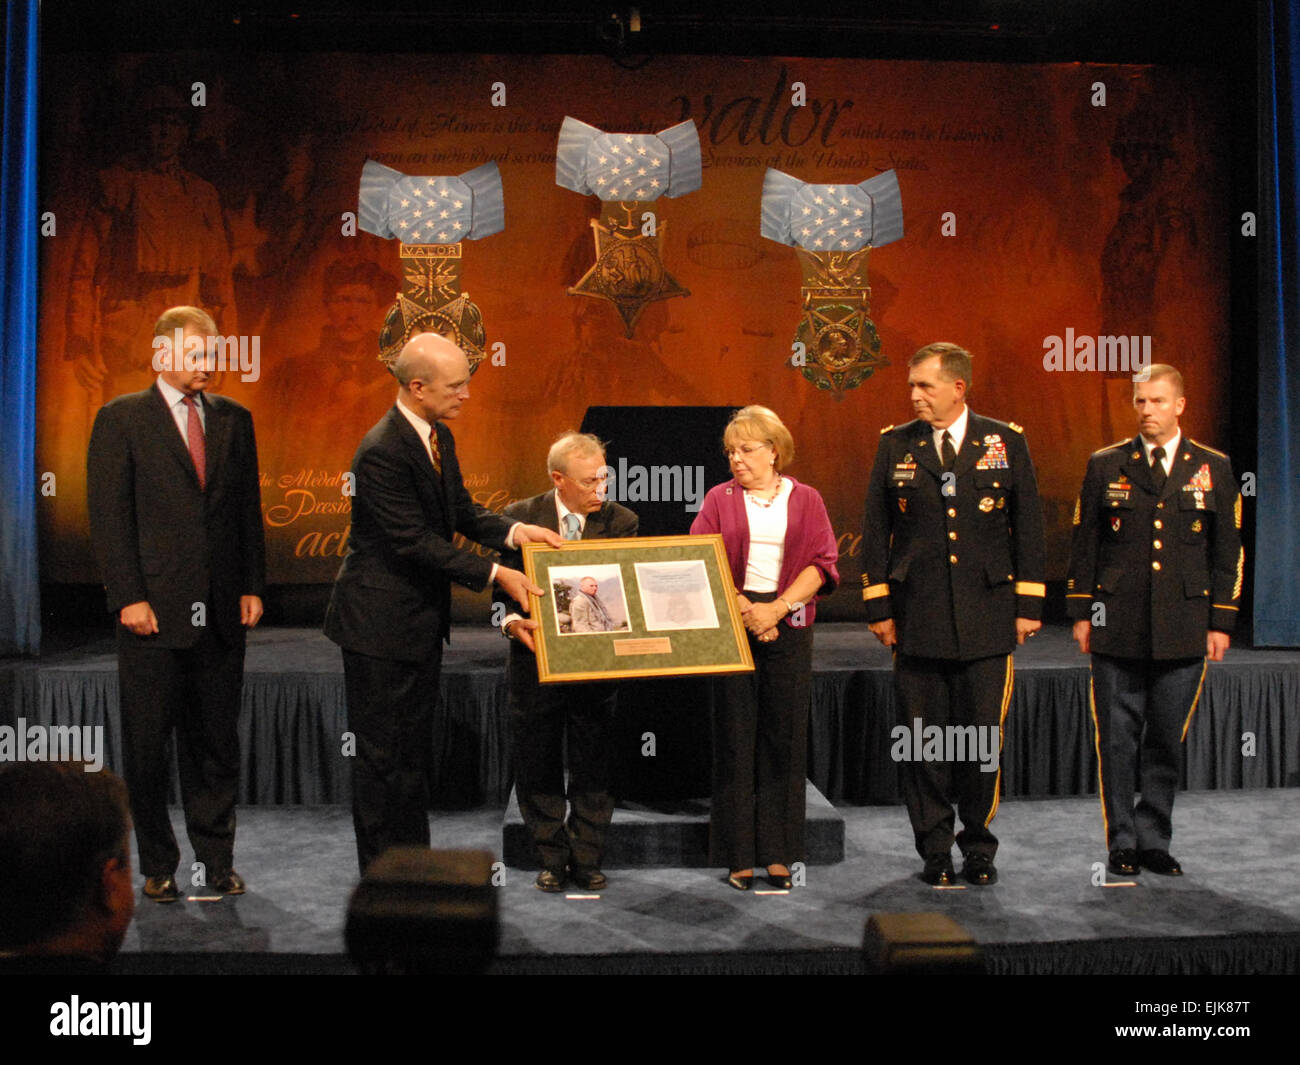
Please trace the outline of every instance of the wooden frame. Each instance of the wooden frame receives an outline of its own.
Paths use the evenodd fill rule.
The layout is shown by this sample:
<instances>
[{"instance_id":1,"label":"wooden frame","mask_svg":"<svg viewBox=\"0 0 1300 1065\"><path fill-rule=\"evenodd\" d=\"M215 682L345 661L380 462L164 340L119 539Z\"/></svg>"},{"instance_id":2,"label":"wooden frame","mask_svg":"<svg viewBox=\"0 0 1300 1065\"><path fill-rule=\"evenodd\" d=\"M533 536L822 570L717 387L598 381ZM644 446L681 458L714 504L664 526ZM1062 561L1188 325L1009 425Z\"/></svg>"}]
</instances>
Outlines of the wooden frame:
<instances>
[{"instance_id":1,"label":"wooden frame","mask_svg":"<svg viewBox=\"0 0 1300 1065\"><path fill-rule=\"evenodd\" d=\"M753 671L753 663L721 535L646 537L571 541L559 549L532 543L523 546L524 569L531 581L547 590L544 597L531 597L531 616L540 623L534 634L539 681L545 683ZM589 579L596 582L596 602L583 593Z\"/></svg>"}]
</instances>

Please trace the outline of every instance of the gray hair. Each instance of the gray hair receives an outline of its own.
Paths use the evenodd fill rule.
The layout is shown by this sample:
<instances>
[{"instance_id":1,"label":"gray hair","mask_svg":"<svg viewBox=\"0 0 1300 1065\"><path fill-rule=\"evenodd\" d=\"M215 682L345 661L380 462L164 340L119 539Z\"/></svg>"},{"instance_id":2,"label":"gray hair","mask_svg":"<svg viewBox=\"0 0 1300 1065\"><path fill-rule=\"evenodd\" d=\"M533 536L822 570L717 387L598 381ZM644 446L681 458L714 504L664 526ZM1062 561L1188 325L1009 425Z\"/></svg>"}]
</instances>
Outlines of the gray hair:
<instances>
[{"instance_id":1,"label":"gray hair","mask_svg":"<svg viewBox=\"0 0 1300 1065\"><path fill-rule=\"evenodd\" d=\"M557 438L549 450L547 458L548 473L558 472L567 474L570 459L575 456L604 455L606 450L605 444L593 434L574 431L566 431Z\"/></svg>"}]
</instances>

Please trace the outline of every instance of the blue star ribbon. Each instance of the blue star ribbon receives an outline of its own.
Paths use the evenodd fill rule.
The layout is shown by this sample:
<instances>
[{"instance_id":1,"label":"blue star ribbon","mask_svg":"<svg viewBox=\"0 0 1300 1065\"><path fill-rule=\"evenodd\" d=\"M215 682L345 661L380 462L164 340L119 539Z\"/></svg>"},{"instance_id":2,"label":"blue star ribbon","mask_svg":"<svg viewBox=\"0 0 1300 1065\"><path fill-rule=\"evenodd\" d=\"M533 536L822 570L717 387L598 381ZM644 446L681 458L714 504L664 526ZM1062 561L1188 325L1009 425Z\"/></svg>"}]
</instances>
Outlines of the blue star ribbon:
<instances>
[{"instance_id":1,"label":"blue star ribbon","mask_svg":"<svg viewBox=\"0 0 1300 1065\"><path fill-rule=\"evenodd\" d=\"M504 200L502 183L496 163L490 162L458 176L409 176L372 160L367 160L362 170L358 207L358 227L364 231L388 239L398 239L409 244L441 244L483 238L504 229Z\"/></svg>"},{"instance_id":2,"label":"blue star ribbon","mask_svg":"<svg viewBox=\"0 0 1300 1065\"><path fill-rule=\"evenodd\" d=\"M702 164L698 133L693 120L688 120L654 134L608 133L566 115L559 133L556 162L556 184L587 196L593 194L605 201L653 201L662 195L677 197L698 189L702 182Z\"/></svg>"},{"instance_id":3,"label":"blue star ribbon","mask_svg":"<svg viewBox=\"0 0 1300 1065\"><path fill-rule=\"evenodd\" d=\"M900 190L895 172L890 170L855 185L807 183L770 167L765 176L761 205L761 234L770 239L811 251L833 251L854 252L868 245L878 247L902 238L904 232Z\"/></svg>"}]
</instances>

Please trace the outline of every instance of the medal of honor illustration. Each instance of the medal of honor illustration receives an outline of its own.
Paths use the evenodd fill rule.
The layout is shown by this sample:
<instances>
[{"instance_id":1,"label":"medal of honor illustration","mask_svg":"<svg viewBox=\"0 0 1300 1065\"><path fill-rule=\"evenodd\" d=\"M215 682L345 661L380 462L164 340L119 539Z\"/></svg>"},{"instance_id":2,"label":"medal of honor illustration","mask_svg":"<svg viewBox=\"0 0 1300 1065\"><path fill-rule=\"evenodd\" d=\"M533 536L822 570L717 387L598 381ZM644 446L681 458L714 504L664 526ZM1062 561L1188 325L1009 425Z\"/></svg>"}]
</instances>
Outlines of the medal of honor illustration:
<instances>
[{"instance_id":1,"label":"medal of honor illustration","mask_svg":"<svg viewBox=\"0 0 1300 1065\"><path fill-rule=\"evenodd\" d=\"M793 339L803 375L819 389L831 391L838 400L889 361L881 353L881 340L869 315L871 290L868 283L868 260L871 249L900 239L903 235L901 195L895 173L891 170L855 185L809 183L769 167L766 173L762 197L761 233L765 237L794 247L802 268L801 306L803 314Z\"/></svg>"},{"instance_id":2,"label":"medal of honor illustration","mask_svg":"<svg viewBox=\"0 0 1300 1065\"><path fill-rule=\"evenodd\" d=\"M386 365L392 362L412 335L430 331L449 337L466 352L472 373L485 356L486 335L480 310L460 288L460 270L463 240L478 240L504 229L504 201L501 177L494 161L455 177L411 176L368 159L361 174L357 227L376 236L398 240L403 275L402 288L388 312L380 337L380 358Z\"/></svg>"},{"instance_id":3,"label":"medal of honor illustration","mask_svg":"<svg viewBox=\"0 0 1300 1065\"><path fill-rule=\"evenodd\" d=\"M596 261L578 283L569 289L570 294L610 301L619 313L629 340L644 309L651 302L690 294L665 270L661 255L662 237L667 223L651 207L660 196L677 197L699 189L703 177L698 132L692 119L653 134L607 133L571 117L565 117L559 133L556 162L556 185L586 195L598 195L602 204L600 218L591 220L595 241Z\"/></svg>"}]
</instances>

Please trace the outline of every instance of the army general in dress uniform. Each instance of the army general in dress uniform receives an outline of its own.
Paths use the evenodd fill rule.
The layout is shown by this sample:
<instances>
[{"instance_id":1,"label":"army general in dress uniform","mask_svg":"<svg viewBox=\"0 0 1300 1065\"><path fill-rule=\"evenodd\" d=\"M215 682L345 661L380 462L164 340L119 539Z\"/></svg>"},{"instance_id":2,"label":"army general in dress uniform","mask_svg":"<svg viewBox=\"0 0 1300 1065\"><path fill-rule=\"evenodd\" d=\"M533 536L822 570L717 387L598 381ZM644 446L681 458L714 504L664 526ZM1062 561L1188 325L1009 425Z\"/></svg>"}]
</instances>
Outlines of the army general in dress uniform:
<instances>
[{"instance_id":1,"label":"army general in dress uniform","mask_svg":"<svg viewBox=\"0 0 1300 1065\"><path fill-rule=\"evenodd\" d=\"M1238 613L1244 557L1240 542L1241 500L1228 457L1183 436L1177 423L1185 404L1182 376L1170 365L1154 364L1135 382L1134 399L1140 434L1092 454L1075 511L1067 604L1080 650L1092 656L1092 696L1104 820L1111 872L1128 877L1145 869L1164 875L1181 875L1179 863L1169 855L1172 808L1179 775L1180 749L1201 691L1208 660L1222 660ZM1140 753L1142 798L1133 803Z\"/></svg>"},{"instance_id":2,"label":"army general in dress uniform","mask_svg":"<svg viewBox=\"0 0 1300 1065\"><path fill-rule=\"evenodd\" d=\"M1045 589L1043 525L1034 469L1020 426L976 415L964 403L971 381L971 355L954 344L940 343L921 348L910 360L909 384L916 421L883 430L868 490L863 541L865 606L872 633L895 651L894 670L898 720L910 730L934 725L999 729L1012 697L1012 650L1040 628ZM962 759L902 763L902 784L917 848L925 862L923 879L934 886L953 883L954 802L963 825L955 839L964 856L963 877L974 885L994 884L997 840L988 827L997 809L1000 772L983 772L973 749Z\"/></svg>"}]
</instances>

